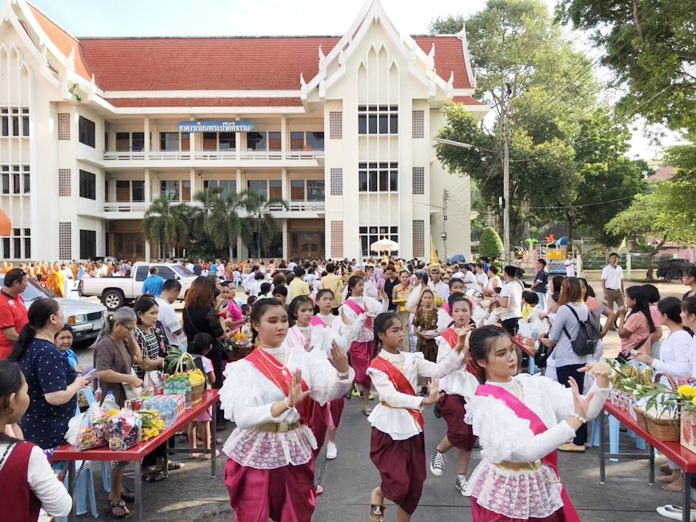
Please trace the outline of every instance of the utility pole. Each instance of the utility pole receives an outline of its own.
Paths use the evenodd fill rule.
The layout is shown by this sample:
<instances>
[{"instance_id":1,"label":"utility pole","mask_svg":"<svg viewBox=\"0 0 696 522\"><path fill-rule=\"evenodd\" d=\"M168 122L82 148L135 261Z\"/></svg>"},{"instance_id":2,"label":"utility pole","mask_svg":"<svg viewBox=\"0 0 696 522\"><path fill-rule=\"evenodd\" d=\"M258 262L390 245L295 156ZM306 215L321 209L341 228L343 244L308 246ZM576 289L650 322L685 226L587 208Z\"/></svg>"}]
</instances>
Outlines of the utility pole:
<instances>
[{"instance_id":1,"label":"utility pole","mask_svg":"<svg viewBox=\"0 0 696 522\"><path fill-rule=\"evenodd\" d=\"M509 161L510 131L508 117L509 103L511 91L509 84L505 84L503 91L503 102L501 106L503 133L503 198L502 202L503 208L504 255L507 262L510 258L510 184Z\"/></svg>"},{"instance_id":2,"label":"utility pole","mask_svg":"<svg viewBox=\"0 0 696 522\"><path fill-rule=\"evenodd\" d=\"M448 258L447 253L447 233L446 229L447 221L447 205L449 197L448 190L444 188L443 193L443 207L442 205L443 213L443 227L441 235L443 242L444 258L446 263Z\"/></svg>"}]
</instances>

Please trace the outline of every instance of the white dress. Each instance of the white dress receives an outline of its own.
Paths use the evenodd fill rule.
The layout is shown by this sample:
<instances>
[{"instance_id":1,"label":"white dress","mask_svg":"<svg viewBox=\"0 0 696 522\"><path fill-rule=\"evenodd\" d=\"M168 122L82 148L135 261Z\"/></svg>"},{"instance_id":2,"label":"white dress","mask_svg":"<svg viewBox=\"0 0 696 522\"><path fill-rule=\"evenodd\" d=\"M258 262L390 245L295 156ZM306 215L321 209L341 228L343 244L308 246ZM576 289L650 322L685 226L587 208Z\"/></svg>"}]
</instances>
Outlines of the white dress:
<instances>
[{"instance_id":1,"label":"white dress","mask_svg":"<svg viewBox=\"0 0 696 522\"><path fill-rule=\"evenodd\" d=\"M467 398L472 397L480 383L472 374L467 371L466 366L462 366L440 378L440 389L449 395L457 395ZM441 335L435 338L438 348L436 361L439 363L449 357L454 351L448 342Z\"/></svg>"},{"instance_id":2,"label":"white dress","mask_svg":"<svg viewBox=\"0 0 696 522\"><path fill-rule=\"evenodd\" d=\"M407 410L412 409L420 410L423 397L398 392L386 373L369 367L368 373L379 396L380 401L369 416L368 421L373 427L389 435L395 440L405 440L422 432L421 427ZM453 351L437 364L424 359L423 353L419 352L412 353L404 352L393 354L382 349L379 355L387 360L403 373L415 391L418 387L418 376L429 377L441 377L460 368L466 359Z\"/></svg>"},{"instance_id":3,"label":"white dress","mask_svg":"<svg viewBox=\"0 0 696 522\"><path fill-rule=\"evenodd\" d=\"M348 304L344 303L340 308L339 315L346 317L351 334L351 342L369 342L374 340L374 333L372 329L364 327L367 317L363 312L359 316ZM350 297L348 299L358 304L366 312L377 314L386 311L389 301L381 302L369 297Z\"/></svg>"},{"instance_id":4,"label":"white dress","mask_svg":"<svg viewBox=\"0 0 696 522\"><path fill-rule=\"evenodd\" d=\"M561 496L562 486L554 470L545 463L536 469L513 470L496 465L502 463L534 463L552 452L575 436L575 431L565 420L574 410L571 390L545 377L522 374L516 376L508 383L489 383L503 388L515 395L544 422L548 429L542 434L534 435L527 420L520 418L502 401L492 397L475 395L467 402L465 422L472 424L474 434L478 437L481 448L481 460L470 478L470 491L480 506L510 518L541 518L548 517L563 506ZM609 393L609 388L601 389L593 386L595 393L590 404L588 419L593 418L601 412L605 400Z\"/></svg>"},{"instance_id":5,"label":"white dress","mask_svg":"<svg viewBox=\"0 0 696 522\"><path fill-rule=\"evenodd\" d=\"M289 465L303 465L312 458L312 450L316 448L316 440L309 427L303 425L292 431L275 433L255 430L257 426L270 423L289 424L299 422L300 416L297 410L293 408L274 418L271 413L272 403L286 399L284 393L249 361L243 359L228 365L224 371L226 379L220 391L220 401L226 417L237 425L223 446L223 452L238 464L259 469L273 469ZM311 390L310 396L321 405L345 395L350 389L355 375L351 368L347 379L339 379L338 374L321 351L307 352L303 349L295 349L287 343L278 348L263 350L284 362L290 372L300 368L304 380Z\"/></svg>"}]
</instances>

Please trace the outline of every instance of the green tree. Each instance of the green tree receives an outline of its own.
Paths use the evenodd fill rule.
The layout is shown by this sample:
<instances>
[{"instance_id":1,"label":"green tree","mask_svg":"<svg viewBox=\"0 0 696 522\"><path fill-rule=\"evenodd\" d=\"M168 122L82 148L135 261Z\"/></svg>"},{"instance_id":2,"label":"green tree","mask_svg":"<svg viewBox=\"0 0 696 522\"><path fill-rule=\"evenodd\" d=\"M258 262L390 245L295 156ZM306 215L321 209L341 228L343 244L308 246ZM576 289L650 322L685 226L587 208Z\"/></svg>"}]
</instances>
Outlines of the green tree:
<instances>
[{"instance_id":1,"label":"green tree","mask_svg":"<svg viewBox=\"0 0 696 522\"><path fill-rule=\"evenodd\" d=\"M499 259L503 257L504 251L504 246L502 241L496 230L491 227L485 227L482 232L479 247L479 256L484 257Z\"/></svg>"},{"instance_id":2,"label":"green tree","mask_svg":"<svg viewBox=\"0 0 696 522\"><path fill-rule=\"evenodd\" d=\"M694 26L695 0L560 0L556 11L561 21L572 22L574 27L589 31L595 43L605 54L601 62L616 74L616 84L628 87L621 102L622 109L631 113L637 111L653 123L667 122L671 128L696 130L696 75L693 70L696 63L696 32Z\"/></svg>"},{"instance_id":3,"label":"green tree","mask_svg":"<svg viewBox=\"0 0 696 522\"><path fill-rule=\"evenodd\" d=\"M231 193L224 193L220 187L200 192L194 195L194 200L202 204L202 214L203 222L201 227L206 236L216 249L225 249L229 259L233 259L233 247L242 231L242 219L239 214L240 210L244 208L245 200L243 194Z\"/></svg>"},{"instance_id":4,"label":"green tree","mask_svg":"<svg viewBox=\"0 0 696 522\"><path fill-rule=\"evenodd\" d=\"M444 17L437 17L429 24L429 32L432 34L456 34L460 32L464 26L464 17L461 15L451 15Z\"/></svg>"},{"instance_id":5,"label":"green tree","mask_svg":"<svg viewBox=\"0 0 696 522\"><path fill-rule=\"evenodd\" d=\"M188 246L189 236L190 211L186 205L174 205L172 196L164 195L152 202L150 206L144 214L143 225L145 236L148 241L157 241L161 246L165 256L171 256L173 249Z\"/></svg>"},{"instance_id":6,"label":"green tree","mask_svg":"<svg viewBox=\"0 0 696 522\"><path fill-rule=\"evenodd\" d=\"M271 211L278 208L287 210L289 206L287 202L281 199L272 198L267 200L254 191L247 190L240 194L241 204L247 215L242 219L241 228L242 237L250 252L255 245L255 257L262 258L262 252L268 248L280 232L280 225L276 219L272 215Z\"/></svg>"}]
</instances>

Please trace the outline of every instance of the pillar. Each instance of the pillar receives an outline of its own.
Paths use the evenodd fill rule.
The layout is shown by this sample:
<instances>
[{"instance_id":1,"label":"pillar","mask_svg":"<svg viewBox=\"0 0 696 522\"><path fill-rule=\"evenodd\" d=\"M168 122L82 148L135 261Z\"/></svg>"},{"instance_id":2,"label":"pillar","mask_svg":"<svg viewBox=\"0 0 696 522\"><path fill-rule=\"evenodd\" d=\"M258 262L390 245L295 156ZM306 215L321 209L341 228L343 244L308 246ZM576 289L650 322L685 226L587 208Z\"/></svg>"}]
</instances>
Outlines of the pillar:
<instances>
[{"instance_id":1,"label":"pillar","mask_svg":"<svg viewBox=\"0 0 696 522\"><path fill-rule=\"evenodd\" d=\"M149 159L149 155L151 147L150 138L150 122L149 117L145 117L144 122L144 148L145 160ZM148 259L149 261L149 256Z\"/></svg>"}]
</instances>

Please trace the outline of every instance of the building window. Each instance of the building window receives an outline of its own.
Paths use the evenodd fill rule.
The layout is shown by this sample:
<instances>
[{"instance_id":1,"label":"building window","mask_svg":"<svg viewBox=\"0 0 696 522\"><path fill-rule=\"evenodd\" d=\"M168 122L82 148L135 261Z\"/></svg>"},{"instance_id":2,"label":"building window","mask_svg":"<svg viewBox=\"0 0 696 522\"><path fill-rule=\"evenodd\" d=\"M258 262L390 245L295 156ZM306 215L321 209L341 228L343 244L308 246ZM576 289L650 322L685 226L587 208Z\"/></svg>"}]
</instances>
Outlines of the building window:
<instances>
[{"instance_id":1,"label":"building window","mask_svg":"<svg viewBox=\"0 0 696 522\"><path fill-rule=\"evenodd\" d=\"M307 201L319 201L323 202L325 199L325 184L324 180L307 180L306 187L306 191Z\"/></svg>"},{"instance_id":2,"label":"building window","mask_svg":"<svg viewBox=\"0 0 696 522\"><path fill-rule=\"evenodd\" d=\"M0 135L3 137L9 137L9 109L4 107L0 109L0 118L1 122L0 127L1 127L1 131Z\"/></svg>"},{"instance_id":3,"label":"building window","mask_svg":"<svg viewBox=\"0 0 696 522\"><path fill-rule=\"evenodd\" d=\"M252 192L258 194L260 198L264 201L268 201L268 184L267 180L250 180L246 183L248 183L248 189Z\"/></svg>"},{"instance_id":4,"label":"building window","mask_svg":"<svg viewBox=\"0 0 696 522\"><path fill-rule=\"evenodd\" d=\"M247 150L264 151L281 151L281 132L273 132L251 132L247 133Z\"/></svg>"},{"instance_id":5,"label":"building window","mask_svg":"<svg viewBox=\"0 0 696 522\"><path fill-rule=\"evenodd\" d=\"M130 151L130 132L116 132L116 151Z\"/></svg>"},{"instance_id":6,"label":"building window","mask_svg":"<svg viewBox=\"0 0 696 522\"><path fill-rule=\"evenodd\" d=\"M382 239L388 239L398 243L398 226L361 226L359 229L359 234L361 242L362 256L366 258L375 254L371 251L370 246L375 242ZM389 254L394 255L395 251Z\"/></svg>"},{"instance_id":7,"label":"building window","mask_svg":"<svg viewBox=\"0 0 696 522\"><path fill-rule=\"evenodd\" d=\"M413 195L424 195L424 188L425 184L424 177L424 167L413 167L412 172L412 189Z\"/></svg>"},{"instance_id":8,"label":"building window","mask_svg":"<svg viewBox=\"0 0 696 522\"><path fill-rule=\"evenodd\" d=\"M316 131L309 131L305 132L301 131L293 131L291 134L291 145L290 150L295 151L309 150L316 151L324 151L324 132Z\"/></svg>"},{"instance_id":9,"label":"building window","mask_svg":"<svg viewBox=\"0 0 696 522\"><path fill-rule=\"evenodd\" d=\"M21 165L22 175L22 193L26 194L30 193L30 173L28 165Z\"/></svg>"},{"instance_id":10,"label":"building window","mask_svg":"<svg viewBox=\"0 0 696 522\"><path fill-rule=\"evenodd\" d=\"M398 162L361 162L359 165L359 192L398 192Z\"/></svg>"},{"instance_id":11,"label":"building window","mask_svg":"<svg viewBox=\"0 0 696 522\"><path fill-rule=\"evenodd\" d=\"M0 175L2 179L1 181L2 189L2 194L6 195L10 193L10 165L2 165L0 168Z\"/></svg>"},{"instance_id":12,"label":"building window","mask_svg":"<svg viewBox=\"0 0 696 522\"><path fill-rule=\"evenodd\" d=\"M224 197L236 193L236 180L204 180L203 185L205 191L217 188L221 188L221 195Z\"/></svg>"},{"instance_id":13,"label":"building window","mask_svg":"<svg viewBox=\"0 0 696 522\"><path fill-rule=\"evenodd\" d=\"M424 110L413 110L412 113L412 139L419 139L424 138Z\"/></svg>"},{"instance_id":14,"label":"building window","mask_svg":"<svg viewBox=\"0 0 696 522\"><path fill-rule=\"evenodd\" d=\"M58 140L70 140L70 113L58 113Z\"/></svg>"},{"instance_id":15,"label":"building window","mask_svg":"<svg viewBox=\"0 0 696 522\"><path fill-rule=\"evenodd\" d=\"M89 199L96 200L96 175L87 171L81 170L79 172L79 193L80 197Z\"/></svg>"},{"instance_id":16,"label":"building window","mask_svg":"<svg viewBox=\"0 0 696 522\"><path fill-rule=\"evenodd\" d=\"M331 221L331 257L335 259L343 258L344 254L343 247L343 221Z\"/></svg>"},{"instance_id":17,"label":"building window","mask_svg":"<svg viewBox=\"0 0 696 522\"><path fill-rule=\"evenodd\" d=\"M145 202L145 184L143 180L132 180L131 183L131 202Z\"/></svg>"},{"instance_id":18,"label":"building window","mask_svg":"<svg viewBox=\"0 0 696 522\"><path fill-rule=\"evenodd\" d=\"M230 132L221 132L218 136L219 151L231 151L235 150L236 146L236 133Z\"/></svg>"},{"instance_id":19,"label":"building window","mask_svg":"<svg viewBox=\"0 0 696 522\"><path fill-rule=\"evenodd\" d=\"M116 180L116 202L145 202L144 187L144 180ZM108 193L108 187L107 189L107 195Z\"/></svg>"},{"instance_id":20,"label":"building window","mask_svg":"<svg viewBox=\"0 0 696 522\"><path fill-rule=\"evenodd\" d=\"M332 111L329 115L330 139L342 139L342 112Z\"/></svg>"},{"instance_id":21,"label":"building window","mask_svg":"<svg viewBox=\"0 0 696 522\"><path fill-rule=\"evenodd\" d=\"M96 131L94 122L80 115L79 120L79 142L95 149L96 143L95 141L96 137Z\"/></svg>"},{"instance_id":22,"label":"building window","mask_svg":"<svg viewBox=\"0 0 696 522\"><path fill-rule=\"evenodd\" d=\"M398 134L398 106L392 105L362 105L358 107L358 130L359 134L375 135L378 134Z\"/></svg>"},{"instance_id":23,"label":"building window","mask_svg":"<svg viewBox=\"0 0 696 522\"><path fill-rule=\"evenodd\" d=\"M413 220L412 227L413 225L413 257L425 257L425 224L424 220Z\"/></svg>"},{"instance_id":24,"label":"building window","mask_svg":"<svg viewBox=\"0 0 696 522\"><path fill-rule=\"evenodd\" d=\"M21 111L22 132L22 136L27 137L30 135L29 108L22 108Z\"/></svg>"},{"instance_id":25,"label":"building window","mask_svg":"<svg viewBox=\"0 0 696 522\"><path fill-rule=\"evenodd\" d=\"M187 202L191 201L191 184L190 180L160 180L160 196L167 196L175 202Z\"/></svg>"},{"instance_id":26,"label":"building window","mask_svg":"<svg viewBox=\"0 0 696 522\"><path fill-rule=\"evenodd\" d=\"M130 151L135 152L140 152L144 151L144 132L116 132L116 150L126 152Z\"/></svg>"},{"instance_id":27,"label":"building window","mask_svg":"<svg viewBox=\"0 0 696 522\"><path fill-rule=\"evenodd\" d=\"M81 259L88 259L96 257L96 231L90 230L86 230L80 229L79 233L80 241L79 250Z\"/></svg>"},{"instance_id":28,"label":"building window","mask_svg":"<svg viewBox=\"0 0 696 522\"><path fill-rule=\"evenodd\" d=\"M67 197L71 196L71 169L59 169L59 196Z\"/></svg>"},{"instance_id":29,"label":"building window","mask_svg":"<svg viewBox=\"0 0 696 522\"><path fill-rule=\"evenodd\" d=\"M23 228L24 234L23 240L24 246L24 258L29 259L31 258L31 228Z\"/></svg>"},{"instance_id":30,"label":"building window","mask_svg":"<svg viewBox=\"0 0 696 522\"><path fill-rule=\"evenodd\" d=\"M11 231L10 236L2 239L2 253L1 257L4 259L31 259L31 240L30 236L31 232L30 228L13 228Z\"/></svg>"},{"instance_id":31,"label":"building window","mask_svg":"<svg viewBox=\"0 0 696 522\"><path fill-rule=\"evenodd\" d=\"M282 180L269 180L269 193L270 199L278 200L282 199Z\"/></svg>"},{"instance_id":32,"label":"building window","mask_svg":"<svg viewBox=\"0 0 696 522\"><path fill-rule=\"evenodd\" d=\"M160 151L174 151L187 150L182 148L180 141L181 135L177 132L160 132Z\"/></svg>"},{"instance_id":33,"label":"building window","mask_svg":"<svg viewBox=\"0 0 696 522\"><path fill-rule=\"evenodd\" d=\"M203 151L217 151L217 133L211 132L203 132Z\"/></svg>"},{"instance_id":34,"label":"building window","mask_svg":"<svg viewBox=\"0 0 696 522\"><path fill-rule=\"evenodd\" d=\"M291 201L305 201L305 180L291 180Z\"/></svg>"},{"instance_id":35,"label":"building window","mask_svg":"<svg viewBox=\"0 0 696 522\"><path fill-rule=\"evenodd\" d=\"M59 222L59 258L62 260L68 260L72 259L71 228L71 222Z\"/></svg>"},{"instance_id":36,"label":"building window","mask_svg":"<svg viewBox=\"0 0 696 522\"><path fill-rule=\"evenodd\" d=\"M330 171L331 196L343 196L343 189L342 168L331 168Z\"/></svg>"}]
</instances>

